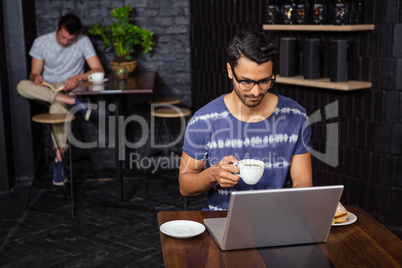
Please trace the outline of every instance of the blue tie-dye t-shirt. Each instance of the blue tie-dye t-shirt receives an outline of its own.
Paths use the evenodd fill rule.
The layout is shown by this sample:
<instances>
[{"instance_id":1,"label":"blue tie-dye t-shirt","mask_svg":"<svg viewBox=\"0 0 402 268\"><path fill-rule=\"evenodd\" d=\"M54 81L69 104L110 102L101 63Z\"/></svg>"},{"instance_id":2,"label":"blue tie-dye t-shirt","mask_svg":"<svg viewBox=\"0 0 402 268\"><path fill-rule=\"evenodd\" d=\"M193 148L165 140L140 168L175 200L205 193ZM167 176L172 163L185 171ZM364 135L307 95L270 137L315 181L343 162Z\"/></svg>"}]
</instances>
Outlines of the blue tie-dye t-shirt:
<instances>
[{"instance_id":1,"label":"blue tie-dye t-shirt","mask_svg":"<svg viewBox=\"0 0 402 268\"><path fill-rule=\"evenodd\" d=\"M248 159L257 159L265 162L265 168L263 176L256 185L247 185L241 180L232 188L223 188L217 183L208 193L207 200L203 210L228 210L230 191L283 188L284 186L290 163L293 155L306 153L310 151L310 142L311 130L305 109L293 100L277 94L278 98L278 103L274 112L267 119L257 122L245 122L237 119L230 113L225 104L223 95L212 101L195 113L187 127L184 140L183 151L192 158L206 162L206 168L218 164L223 157L233 155L237 160Z\"/></svg>"}]
</instances>

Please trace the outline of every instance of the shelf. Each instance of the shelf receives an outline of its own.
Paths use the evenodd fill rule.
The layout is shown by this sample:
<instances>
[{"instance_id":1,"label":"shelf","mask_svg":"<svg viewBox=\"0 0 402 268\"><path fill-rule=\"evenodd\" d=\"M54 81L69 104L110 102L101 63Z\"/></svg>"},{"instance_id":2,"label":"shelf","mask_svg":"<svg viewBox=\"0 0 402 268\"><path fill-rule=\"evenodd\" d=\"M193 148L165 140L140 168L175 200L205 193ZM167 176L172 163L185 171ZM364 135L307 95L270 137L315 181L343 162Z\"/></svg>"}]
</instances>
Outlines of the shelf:
<instances>
[{"instance_id":1,"label":"shelf","mask_svg":"<svg viewBox=\"0 0 402 268\"><path fill-rule=\"evenodd\" d=\"M364 31L369 31L374 30L375 27L374 24L367 24L345 25L297 25L277 24L264 24L263 26L263 30L282 31L322 31L341 32Z\"/></svg>"},{"instance_id":2,"label":"shelf","mask_svg":"<svg viewBox=\"0 0 402 268\"><path fill-rule=\"evenodd\" d=\"M289 84L293 85L313 87L344 91L350 91L371 88L373 83L369 82L359 81L335 82L330 82L330 78L308 79L304 79L302 75L291 77L280 77L280 75L276 75L276 83Z\"/></svg>"}]
</instances>

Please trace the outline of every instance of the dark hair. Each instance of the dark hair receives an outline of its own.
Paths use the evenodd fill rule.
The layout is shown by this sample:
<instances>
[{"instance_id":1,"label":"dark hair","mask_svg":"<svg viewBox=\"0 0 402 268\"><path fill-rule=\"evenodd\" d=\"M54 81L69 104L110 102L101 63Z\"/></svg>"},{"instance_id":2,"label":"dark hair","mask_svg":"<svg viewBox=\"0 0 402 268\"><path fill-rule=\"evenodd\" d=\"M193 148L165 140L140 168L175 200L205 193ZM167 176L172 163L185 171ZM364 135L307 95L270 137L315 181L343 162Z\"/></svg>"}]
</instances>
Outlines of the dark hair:
<instances>
[{"instance_id":1,"label":"dark hair","mask_svg":"<svg viewBox=\"0 0 402 268\"><path fill-rule=\"evenodd\" d=\"M229 44L227 49L228 57L228 61L233 67L237 66L237 62L239 58L243 56L259 64L261 64L270 61L274 62L274 58L277 52L277 48L275 42L271 40L262 32L247 30L244 30L237 32Z\"/></svg>"},{"instance_id":2,"label":"dark hair","mask_svg":"<svg viewBox=\"0 0 402 268\"><path fill-rule=\"evenodd\" d=\"M60 30L64 27L69 33L70 34L78 34L81 32L82 28L82 24L80 18L79 18L75 15L71 13L70 13L60 17L58 24L58 30Z\"/></svg>"}]
</instances>

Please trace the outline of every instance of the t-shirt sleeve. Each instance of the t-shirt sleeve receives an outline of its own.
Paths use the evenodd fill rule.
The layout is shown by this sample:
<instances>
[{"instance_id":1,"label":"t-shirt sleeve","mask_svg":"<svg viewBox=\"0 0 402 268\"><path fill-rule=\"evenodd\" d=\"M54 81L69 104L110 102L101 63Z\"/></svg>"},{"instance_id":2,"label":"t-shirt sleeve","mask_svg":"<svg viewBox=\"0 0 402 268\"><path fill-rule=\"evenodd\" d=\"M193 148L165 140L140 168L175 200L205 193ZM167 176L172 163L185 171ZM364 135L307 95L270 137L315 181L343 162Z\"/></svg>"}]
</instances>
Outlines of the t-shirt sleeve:
<instances>
[{"instance_id":1,"label":"t-shirt sleeve","mask_svg":"<svg viewBox=\"0 0 402 268\"><path fill-rule=\"evenodd\" d=\"M311 137L311 127L308 118L305 118L299 132L298 139L296 143L294 154L303 154L308 153L311 149L310 139Z\"/></svg>"},{"instance_id":2,"label":"t-shirt sleeve","mask_svg":"<svg viewBox=\"0 0 402 268\"><path fill-rule=\"evenodd\" d=\"M82 40L83 54L86 60L91 57L96 55L96 53L92 43L88 37L87 36L83 36Z\"/></svg>"},{"instance_id":3,"label":"t-shirt sleeve","mask_svg":"<svg viewBox=\"0 0 402 268\"><path fill-rule=\"evenodd\" d=\"M197 120L196 114L190 121L187 127L184 138L183 149L184 152L191 157L197 160L206 161L207 157L207 145L206 138L208 134L211 130L205 122L201 120Z\"/></svg>"},{"instance_id":4,"label":"t-shirt sleeve","mask_svg":"<svg viewBox=\"0 0 402 268\"><path fill-rule=\"evenodd\" d=\"M35 39L29 53L30 56L37 59L41 59L42 60L44 58L41 47L41 42L39 38Z\"/></svg>"}]
</instances>

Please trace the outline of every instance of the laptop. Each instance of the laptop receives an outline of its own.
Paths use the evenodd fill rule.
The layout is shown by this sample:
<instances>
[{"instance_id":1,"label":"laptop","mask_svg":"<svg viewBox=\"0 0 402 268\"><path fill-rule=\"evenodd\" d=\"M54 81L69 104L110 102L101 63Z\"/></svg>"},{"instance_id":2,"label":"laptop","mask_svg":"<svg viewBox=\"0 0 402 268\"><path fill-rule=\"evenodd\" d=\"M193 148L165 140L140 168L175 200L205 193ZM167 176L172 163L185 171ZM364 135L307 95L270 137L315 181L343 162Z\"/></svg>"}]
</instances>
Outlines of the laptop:
<instances>
[{"instance_id":1,"label":"laptop","mask_svg":"<svg viewBox=\"0 0 402 268\"><path fill-rule=\"evenodd\" d=\"M204 219L204 223L208 230L222 250L229 250L278 246L326 242L344 186L339 184L334 186L320 186L300 188L269 189L265 190L233 191L230 199L227 217Z\"/></svg>"}]
</instances>

